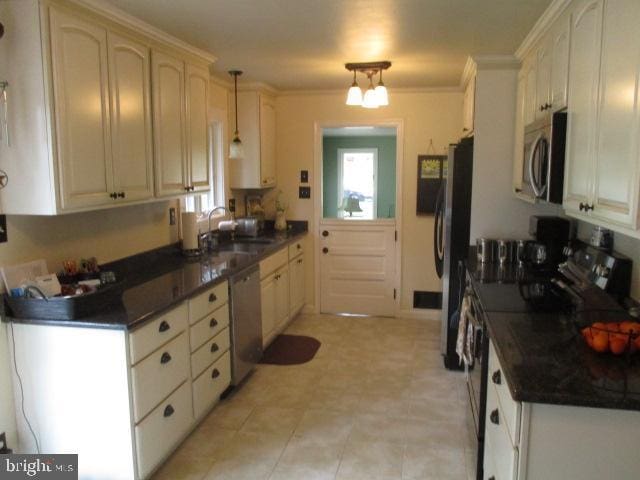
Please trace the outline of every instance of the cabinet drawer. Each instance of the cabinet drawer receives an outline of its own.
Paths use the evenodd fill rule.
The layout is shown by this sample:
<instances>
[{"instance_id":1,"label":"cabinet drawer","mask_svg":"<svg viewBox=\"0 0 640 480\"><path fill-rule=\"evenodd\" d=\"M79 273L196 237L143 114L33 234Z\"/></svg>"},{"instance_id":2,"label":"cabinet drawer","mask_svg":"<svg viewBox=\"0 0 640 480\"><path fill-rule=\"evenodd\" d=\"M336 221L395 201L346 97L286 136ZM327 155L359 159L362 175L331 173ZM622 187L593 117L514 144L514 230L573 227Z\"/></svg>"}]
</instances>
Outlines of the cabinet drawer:
<instances>
[{"instance_id":1,"label":"cabinet drawer","mask_svg":"<svg viewBox=\"0 0 640 480\"><path fill-rule=\"evenodd\" d=\"M215 310L228 301L228 282L225 281L189 300L189 323L192 325L207 315Z\"/></svg>"},{"instance_id":2,"label":"cabinet drawer","mask_svg":"<svg viewBox=\"0 0 640 480\"><path fill-rule=\"evenodd\" d=\"M229 305L227 303L195 324L190 327L190 342L191 352L193 352L210 339L216 335L229 325Z\"/></svg>"},{"instance_id":3,"label":"cabinet drawer","mask_svg":"<svg viewBox=\"0 0 640 480\"><path fill-rule=\"evenodd\" d=\"M490 448L493 454L493 465L495 468L495 478L502 480L510 480L516 478L517 471L518 449L513 446L503 418L503 413L499 406L496 388L487 388L487 412L485 432L487 441L491 446Z\"/></svg>"},{"instance_id":4,"label":"cabinet drawer","mask_svg":"<svg viewBox=\"0 0 640 480\"><path fill-rule=\"evenodd\" d=\"M154 352L131 369L135 423L138 422L189 376L189 356L187 336L186 331Z\"/></svg>"},{"instance_id":5,"label":"cabinet drawer","mask_svg":"<svg viewBox=\"0 0 640 480\"><path fill-rule=\"evenodd\" d=\"M288 249L289 255L288 253L289 257L290 260L300 255L304 252L304 246L303 239L301 239L289 245Z\"/></svg>"},{"instance_id":6,"label":"cabinet drawer","mask_svg":"<svg viewBox=\"0 0 640 480\"><path fill-rule=\"evenodd\" d=\"M193 422L191 391L189 382L184 382L181 386L155 409L150 414L145 420L135 427L135 437L139 475L140 478L146 478L158 464L174 447L183 437L187 433Z\"/></svg>"},{"instance_id":7,"label":"cabinet drawer","mask_svg":"<svg viewBox=\"0 0 640 480\"><path fill-rule=\"evenodd\" d=\"M220 357L224 353L229 350L230 342L229 329L227 327L212 339L208 341L191 355L191 366L192 378L196 378L204 370Z\"/></svg>"},{"instance_id":8,"label":"cabinet drawer","mask_svg":"<svg viewBox=\"0 0 640 480\"><path fill-rule=\"evenodd\" d=\"M187 323L187 307L186 303L182 303L181 305L131 333L129 337L130 341L130 348L131 364L135 364L165 343L186 329Z\"/></svg>"},{"instance_id":9,"label":"cabinet drawer","mask_svg":"<svg viewBox=\"0 0 640 480\"><path fill-rule=\"evenodd\" d=\"M263 260L260 263L260 278L263 279L271 273L282 266L288 263L288 248L284 248L279 251Z\"/></svg>"},{"instance_id":10,"label":"cabinet drawer","mask_svg":"<svg viewBox=\"0 0 640 480\"><path fill-rule=\"evenodd\" d=\"M219 397L225 389L229 386L231 378L230 363L230 354L228 351L211 366L204 371L193 383L193 405L195 418L201 417L212 405L218 401Z\"/></svg>"},{"instance_id":11,"label":"cabinet drawer","mask_svg":"<svg viewBox=\"0 0 640 480\"><path fill-rule=\"evenodd\" d=\"M500 364L494 348L490 343L490 349L488 367L488 384L494 387L497 394L498 403L503 414L505 425L513 445L517 447L519 443L520 427L521 403L513 400L510 393L505 376Z\"/></svg>"}]
</instances>

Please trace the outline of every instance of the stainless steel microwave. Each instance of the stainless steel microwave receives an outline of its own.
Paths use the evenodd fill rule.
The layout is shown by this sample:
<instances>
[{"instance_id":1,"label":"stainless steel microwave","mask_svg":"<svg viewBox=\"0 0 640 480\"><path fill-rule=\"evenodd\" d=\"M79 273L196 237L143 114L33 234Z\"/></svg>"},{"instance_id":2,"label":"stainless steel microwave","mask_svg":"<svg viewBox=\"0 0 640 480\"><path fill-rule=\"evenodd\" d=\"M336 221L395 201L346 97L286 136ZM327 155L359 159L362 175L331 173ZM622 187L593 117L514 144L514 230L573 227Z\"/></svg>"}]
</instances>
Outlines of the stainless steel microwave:
<instances>
[{"instance_id":1,"label":"stainless steel microwave","mask_svg":"<svg viewBox=\"0 0 640 480\"><path fill-rule=\"evenodd\" d=\"M522 193L533 198L552 203L561 204L563 196L565 146L566 144L567 116L566 110L548 114L543 118L532 123L525 127L522 178Z\"/></svg>"}]
</instances>

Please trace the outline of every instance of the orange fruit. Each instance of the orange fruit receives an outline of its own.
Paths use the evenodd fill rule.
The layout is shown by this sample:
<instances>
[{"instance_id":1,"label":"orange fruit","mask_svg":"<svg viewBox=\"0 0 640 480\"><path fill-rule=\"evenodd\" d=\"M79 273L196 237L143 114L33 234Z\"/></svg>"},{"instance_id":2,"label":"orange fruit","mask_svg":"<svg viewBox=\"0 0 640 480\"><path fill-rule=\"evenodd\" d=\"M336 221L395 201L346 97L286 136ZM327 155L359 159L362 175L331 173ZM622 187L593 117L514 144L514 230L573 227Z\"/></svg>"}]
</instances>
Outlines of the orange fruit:
<instances>
[{"instance_id":1,"label":"orange fruit","mask_svg":"<svg viewBox=\"0 0 640 480\"><path fill-rule=\"evenodd\" d=\"M582 335L589 346L589 347L593 348L593 336L592 331L590 327L586 327L581 330Z\"/></svg>"},{"instance_id":2,"label":"orange fruit","mask_svg":"<svg viewBox=\"0 0 640 480\"><path fill-rule=\"evenodd\" d=\"M592 327L598 330L606 330L607 328L606 324L602 322L596 322L592 324Z\"/></svg>"},{"instance_id":3,"label":"orange fruit","mask_svg":"<svg viewBox=\"0 0 640 480\"><path fill-rule=\"evenodd\" d=\"M634 340L633 344L634 343L636 349L640 350L640 336L639 336Z\"/></svg>"},{"instance_id":4,"label":"orange fruit","mask_svg":"<svg viewBox=\"0 0 640 480\"><path fill-rule=\"evenodd\" d=\"M640 332L640 323L636 322L629 321L625 321L620 324L620 331L626 333L635 334L639 334Z\"/></svg>"},{"instance_id":5,"label":"orange fruit","mask_svg":"<svg viewBox=\"0 0 640 480\"><path fill-rule=\"evenodd\" d=\"M616 355L621 355L626 349L627 343L624 339L619 337L620 336L614 337L612 336L609 341L609 347L612 353Z\"/></svg>"},{"instance_id":6,"label":"orange fruit","mask_svg":"<svg viewBox=\"0 0 640 480\"><path fill-rule=\"evenodd\" d=\"M593 334L593 344L592 346L595 351L602 353L608 351L609 346L609 342L608 333L604 332L599 331L599 332Z\"/></svg>"}]
</instances>

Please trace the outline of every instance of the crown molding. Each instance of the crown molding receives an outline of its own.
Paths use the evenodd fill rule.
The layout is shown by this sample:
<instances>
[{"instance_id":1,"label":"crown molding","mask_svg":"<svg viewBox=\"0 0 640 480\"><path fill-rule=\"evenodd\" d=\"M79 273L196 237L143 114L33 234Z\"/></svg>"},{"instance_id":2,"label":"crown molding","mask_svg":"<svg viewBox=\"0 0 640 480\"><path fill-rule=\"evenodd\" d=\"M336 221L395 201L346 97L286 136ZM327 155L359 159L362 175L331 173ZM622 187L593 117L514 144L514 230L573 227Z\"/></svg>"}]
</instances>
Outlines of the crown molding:
<instances>
[{"instance_id":1,"label":"crown molding","mask_svg":"<svg viewBox=\"0 0 640 480\"><path fill-rule=\"evenodd\" d=\"M478 71L485 70L515 70L519 69L521 64L518 58L513 55L476 55L468 57L460 81L460 88L464 90L469 81Z\"/></svg>"},{"instance_id":2,"label":"crown molding","mask_svg":"<svg viewBox=\"0 0 640 480\"><path fill-rule=\"evenodd\" d=\"M515 52L515 56L520 60L526 57L537 41L548 31L551 26L568 7L572 0L553 0L534 25L521 44Z\"/></svg>"},{"instance_id":3,"label":"crown molding","mask_svg":"<svg viewBox=\"0 0 640 480\"><path fill-rule=\"evenodd\" d=\"M216 61L217 57L206 51L191 45L125 12L103 0L67 0L67 1L98 15L120 24L132 30L143 34L161 43L168 44L212 63Z\"/></svg>"},{"instance_id":4,"label":"crown molding","mask_svg":"<svg viewBox=\"0 0 640 480\"><path fill-rule=\"evenodd\" d=\"M432 87L398 87L396 88L386 85L390 96L397 94L421 94L444 93L461 93L462 89L458 86ZM304 96L327 95L346 95L347 89L302 89L282 90L277 93L278 96Z\"/></svg>"},{"instance_id":5,"label":"crown molding","mask_svg":"<svg viewBox=\"0 0 640 480\"><path fill-rule=\"evenodd\" d=\"M219 86L228 90L233 90L233 86L234 86L233 82L227 80L222 78L216 74L210 72L210 82L215 84L215 85Z\"/></svg>"},{"instance_id":6,"label":"crown molding","mask_svg":"<svg viewBox=\"0 0 640 480\"><path fill-rule=\"evenodd\" d=\"M461 77L460 84L460 88L465 89L469 81L476 73L476 64L472 57L468 55Z\"/></svg>"}]
</instances>

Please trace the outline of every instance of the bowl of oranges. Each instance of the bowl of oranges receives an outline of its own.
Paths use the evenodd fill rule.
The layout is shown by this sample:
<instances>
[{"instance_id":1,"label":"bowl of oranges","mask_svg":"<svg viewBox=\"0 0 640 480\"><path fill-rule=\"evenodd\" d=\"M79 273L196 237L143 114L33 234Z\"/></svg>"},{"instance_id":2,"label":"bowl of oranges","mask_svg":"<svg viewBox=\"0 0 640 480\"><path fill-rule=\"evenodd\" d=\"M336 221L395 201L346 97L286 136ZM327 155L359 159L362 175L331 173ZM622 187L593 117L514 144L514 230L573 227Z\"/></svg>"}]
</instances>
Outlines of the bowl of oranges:
<instances>
[{"instance_id":1,"label":"bowl of oranges","mask_svg":"<svg viewBox=\"0 0 640 480\"><path fill-rule=\"evenodd\" d=\"M640 350L640 323L632 321L606 323L602 322L596 322L591 325L581 329L581 333L588 346L597 352L602 353L610 352L615 355L632 354Z\"/></svg>"}]
</instances>

